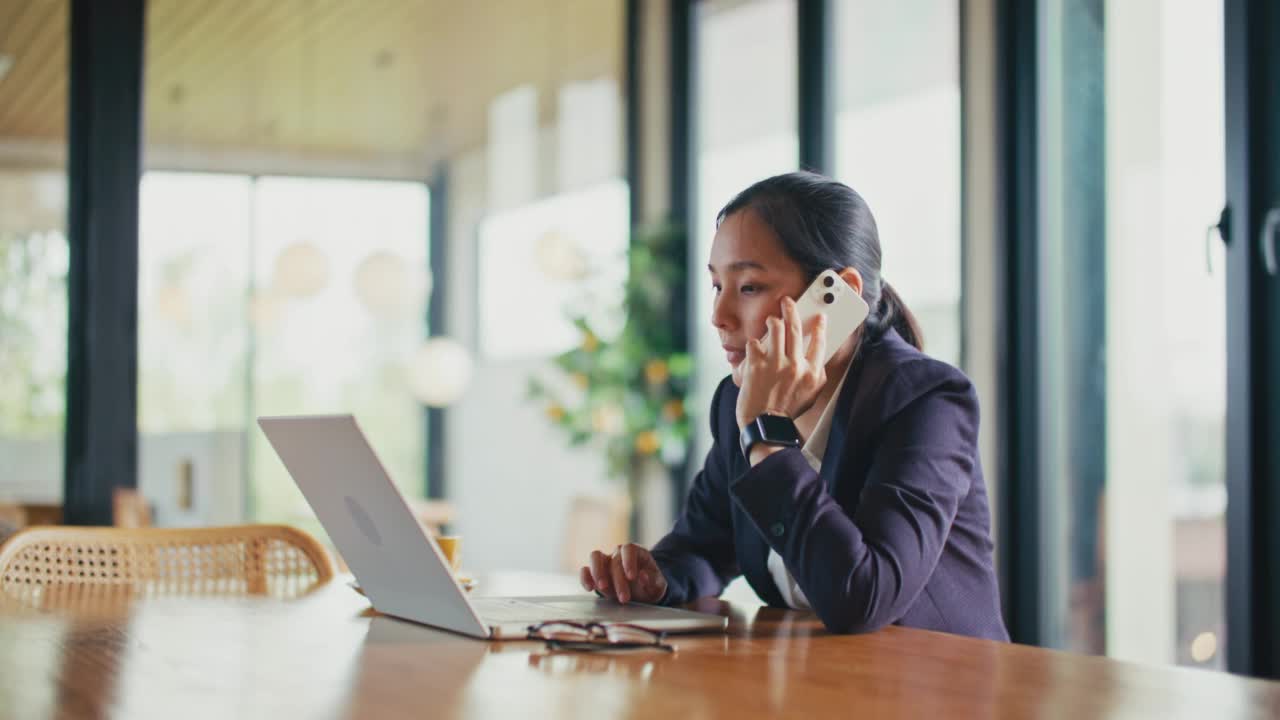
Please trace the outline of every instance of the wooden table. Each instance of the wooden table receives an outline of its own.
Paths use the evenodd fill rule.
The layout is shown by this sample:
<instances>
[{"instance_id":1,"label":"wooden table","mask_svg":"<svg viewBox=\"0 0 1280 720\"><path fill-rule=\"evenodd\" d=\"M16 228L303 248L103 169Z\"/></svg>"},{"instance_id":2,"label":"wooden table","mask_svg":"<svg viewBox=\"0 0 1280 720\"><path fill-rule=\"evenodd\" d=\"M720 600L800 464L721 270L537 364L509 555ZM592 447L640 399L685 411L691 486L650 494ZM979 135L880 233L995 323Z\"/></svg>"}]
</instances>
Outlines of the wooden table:
<instances>
[{"instance_id":1,"label":"wooden table","mask_svg":"<svg viewBox=\"0 0 1280 720\"><path fill-rule=\"evenodd\" d=\"M0 610L0 718L109 717L241 718L410 717L696 718L770 716L876 718L895 717L958 718L1037 717L1070 719L1091 717L1186 718L1280 717L1280 685L1207 671L1134 665L1103 659L898 628L863 636L828 636L810 614L705 601L698 607L731 617L728 636L679 637L677 654L552 654L537 642L486 643L378 615L341 581L289 602L256 598L150 599L95 616Z\"/></svg>"}]
</instances>

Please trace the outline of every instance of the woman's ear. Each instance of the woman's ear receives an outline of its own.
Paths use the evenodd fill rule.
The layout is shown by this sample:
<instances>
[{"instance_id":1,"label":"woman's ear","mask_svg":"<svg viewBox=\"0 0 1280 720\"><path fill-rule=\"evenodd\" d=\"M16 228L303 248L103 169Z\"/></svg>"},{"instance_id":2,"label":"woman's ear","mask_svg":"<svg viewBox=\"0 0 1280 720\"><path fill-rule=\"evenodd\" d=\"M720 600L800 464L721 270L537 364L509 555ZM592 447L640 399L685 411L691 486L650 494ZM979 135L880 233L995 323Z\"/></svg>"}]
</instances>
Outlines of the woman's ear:
<instances>
[{"instance_id":1,"label":"woman's ear","mask_svg":"<svg viewBox=\"0 0 1280 720\"><path fill-rule=\"evenodd\" d=\"M846 267L838 273L845 282L861 297L863 288L863 279L859 271L853 267Z\"/></svg>"}]
</instances>

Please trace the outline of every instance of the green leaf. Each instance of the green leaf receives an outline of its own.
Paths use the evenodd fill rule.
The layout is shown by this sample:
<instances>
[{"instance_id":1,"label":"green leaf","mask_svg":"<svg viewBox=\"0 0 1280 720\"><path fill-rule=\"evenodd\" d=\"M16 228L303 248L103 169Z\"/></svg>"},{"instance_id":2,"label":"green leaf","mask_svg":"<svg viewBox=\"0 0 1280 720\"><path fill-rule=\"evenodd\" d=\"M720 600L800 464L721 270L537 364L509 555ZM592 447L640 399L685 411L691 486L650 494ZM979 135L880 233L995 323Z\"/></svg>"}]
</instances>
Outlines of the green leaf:
<instances>
[{"instance_id":1,"label":"green leaf","mask_svg":"<svg viewBox=\"0 0 1280 720\"><path fill-rule=\"evenodd\" d=\"M687 353L674 353L669 356L667 361L670 373L675 376L684 378L690 376L693 370L693 365L692 356Z\"/></svg>"},{"instance_id":2,"label":"green leaf","mask_svg":"<svg viewBox=\"0 0 1280 720\"><path fill-rule=\"evenodd\" d=\"M612 477L626 478L638 460L634 450L637 433L652 431L659 432L661 460L668 463L678 462L686 455L691 427L686 414L673 422L662 415L665 405L676 398L685 401L693 370L692 356L676 347L672 318L674 290L683 286L685 235L679 224L667 222L634 227L627 257L628 278L623 294L624 325L618 337L608 342L592 330L588 315L570 307L566 316L585 340L589 332L596 342L581 344L551 359L551 364L566 375L580 374L588 378L577 407L564 407L564 416L552 423L564 429L570 445L581 446L598 439ZM592 428L592 413L604 405L615 405L622 411L622 433L603 436ZM667 381L651 385L646 378L645 366L654 359L662 359L670 369ZM555 399L545 383L531 377L528 394L530 400L545 402ZM589 306L590 299L579 302L579 307Z\"/></svg>"}]
</instances>

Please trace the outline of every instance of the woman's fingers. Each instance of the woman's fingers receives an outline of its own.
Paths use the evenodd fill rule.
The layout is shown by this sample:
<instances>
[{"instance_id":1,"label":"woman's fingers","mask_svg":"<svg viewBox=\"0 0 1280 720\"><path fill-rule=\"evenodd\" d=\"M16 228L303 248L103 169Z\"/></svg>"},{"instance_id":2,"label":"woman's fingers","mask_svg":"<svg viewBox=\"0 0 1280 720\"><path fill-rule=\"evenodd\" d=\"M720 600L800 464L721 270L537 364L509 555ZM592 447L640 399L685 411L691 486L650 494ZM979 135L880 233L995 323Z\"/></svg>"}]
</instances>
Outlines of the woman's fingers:
<instances>
[{"instance_id":1,"label":"woman's fingers","mask_svg":"<svg viewBox=\"0 0 1280 720\"><path fill-rule=\"evenodd\" d=\"M629 543L622 546L620 550L620 554L621 562L625 577L629 581L634 581L637 576L638 556L639 546L633 543Z\"/></svg>"},{"instance_id":2,"label":"woman's fingers","mask_svg":"<svg viewBox=\"0 0 1280 720\"><path fill-rule=\"evenodd\" d=\"M640 595L639 600L643 602L655 600L648 596L660 589L658 578L660 573L653 558L643 547L633 543L618 547L613 554L607 555L601 551L592 551L589 565L580 568L579 580L585 590L598 592L604 596L626 603Z\"/></svg>"},{"instance_id":3,"label":"woman's fingers","mask_svg":"<svg viewBox=\"0 0 1280 720\"><path fill-rule=\"evenodd\" d=\"M591 557L591 571L595 589L605 594L611 595L610 588L610 575L608 557L603 553L597 550L592 552Z\"/></svg>"},{"instance_id":4,"label":"woman's fingers","mask_svg":"<svg viewBox=\"0 0 1280 720\"><path fill-rule=\"evenodd\" d=\"M644 602L654 603L658 602L666 591L665 578L655 562L650 562L646 567L640 570L641 584L645 592Z\"/></svg>"},{"instance_id":5,"label":"woman's fingers","mask_svg":"<svg viewBox=\"0 0 1280 720\"><path fill-rule=\"evenodd\" d=\"M803 341L802 324L795 301L788 297L782 300L782 311L787 330L784 351L786 356L793 364L798 366L803 354Z\"/></svg>"},{"instance_id":6,"label":"woman's fingers","mask_svg":"<svg viewBox=\"0 0 1280 720\"><path fill-rule=\"evenodd\" d=\"M653 602L657 600L657 582L651 571L646 570L639 573L635 585L637 592L637 598L643 602Z\"/></svg>"},{"instance_id":7,"label":"woman's fingers","mask_svg":"<svg viewBox=\"0 0 1280 720\"><path fill-rule=\"evenodd\" d=\"M771 316L766 320L768 346L764 348L772 357L777 358L785 357L785 351L787 339L787 334L785 326L781 318Z\"/></svg>"},{"instance_id":8,"label":"woman's fingers","mask_svg":"<svg viewBox=\"0 0 1280 720\"><path fill-rule=\"evenodd\" d=\"M601 551L593 551L590 557L590 564L580 568L579 579L584 589L624 603L633 601L644 602L657 602L666 591L666 580L653 557L646 548L633 542L617 547L614 553L607 555Z\"/></svg>"},{"instance_id":9,"label":"woman's fingers","mask_svg":"<svg viewBox=\"0 0 1280 720\"><path fill-rule=\"evenodd\" d=\"M824 364L826 339L825 329L826 325L826 315L818 313L812 323L811 337L813 338L806 353L806 359L812 369L816 369Z\"/></svg>"},{"instance_id":10,"label":"woman's fingers","mask_svg":"<svg viewBox=\"0 0 1280 720\"><path fill-rule=\"evenodd\" d=\"M630 600L631 594L630 584L624 573L623 564L621 561L621 548L618 549L609 560L611 579L619 602L626 603Z\"/></svg>"}]
</instances>

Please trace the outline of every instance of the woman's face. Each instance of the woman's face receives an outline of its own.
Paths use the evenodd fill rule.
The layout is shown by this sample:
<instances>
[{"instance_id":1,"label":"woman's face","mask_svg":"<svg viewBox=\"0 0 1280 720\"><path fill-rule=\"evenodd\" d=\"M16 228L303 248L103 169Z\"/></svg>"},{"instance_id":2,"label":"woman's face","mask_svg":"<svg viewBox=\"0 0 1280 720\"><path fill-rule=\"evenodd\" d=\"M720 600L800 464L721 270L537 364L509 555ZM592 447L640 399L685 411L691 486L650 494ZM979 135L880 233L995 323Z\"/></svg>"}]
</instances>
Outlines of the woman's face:
<instances>
[{"instance_id":1,"label":"woman's face","mask_svg":"<svg viewBox=\"0 0 1280 720\"><path fill-rule=\"evenodd\" d=\"M780 303L783 297L798 298L807 287L807 278L802 268L785 253L778 237L748 208L726 217L716 232L711 250L708 268L715 294L711 322L717 330L731 368L734 384L741 386L741 368L747 341L764 337L767 317L781 315Z\"/></svg>"}]
</instances>

